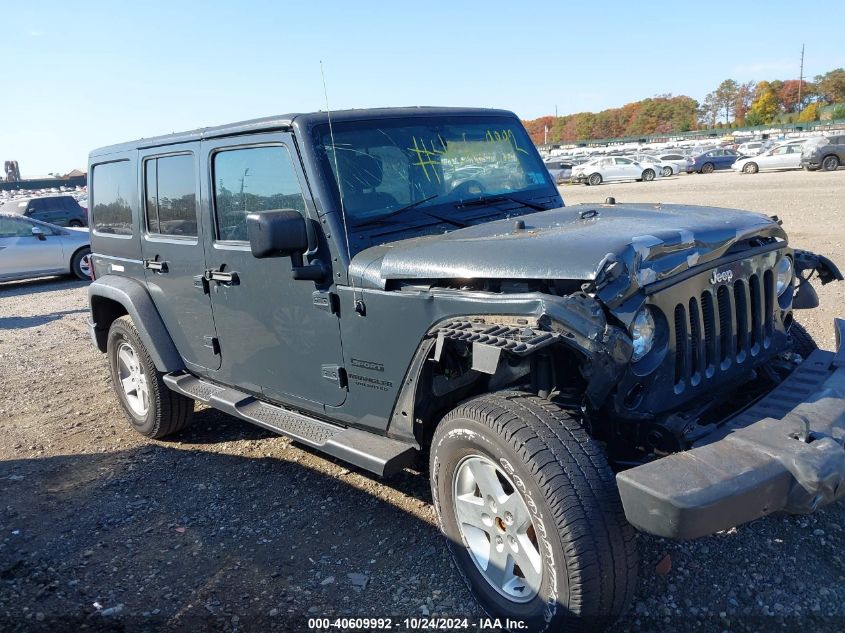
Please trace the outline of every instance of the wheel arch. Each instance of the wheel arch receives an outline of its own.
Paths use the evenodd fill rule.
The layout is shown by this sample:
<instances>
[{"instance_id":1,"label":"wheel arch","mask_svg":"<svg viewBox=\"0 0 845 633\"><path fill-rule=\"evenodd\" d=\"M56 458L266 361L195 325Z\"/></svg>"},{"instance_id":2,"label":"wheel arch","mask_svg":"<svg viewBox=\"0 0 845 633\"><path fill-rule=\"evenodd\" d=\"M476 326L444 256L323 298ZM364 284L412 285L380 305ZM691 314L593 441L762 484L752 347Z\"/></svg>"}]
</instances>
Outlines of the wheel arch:
<instances>
[{"instance_id":1,"label":"wheel arch","mask_svg":"<svg viewBox=\"0 0 845 633\"><path fill-rule=\"evenodd\" d=\"M544 316L515 317L505 320L489 315L450 317L433 326L421 342L407 370L391 415L387 431L388 436L414 443L419 448L427 446L439 421L451 410L465 400L485 394L509 389L522 388L543 398L565 387L568 396L570 389L578 402L603 400L618 378L617 369L622 366L620 358L630 356L626 340L602 319L590 324L597 331L591 335L582 329L583 323L568 326L558 319L551 325ZM480 337L467 331L456 334L455 323L463 327L477 319L492 329L512 328L516 322L521 327L530 327L540 335L548 334L549 338L527 350L516 348L503 341L505 334L493 341L496 335ZM465 370L453 377L448 376L457 357ZM605 336L595 334L600 331L609 333Z\"/></svg>"},{"instance_id":2,"label":"wheel arch","mask_svg":"<svg viewBox=\"0 0 845 633\"><path fill-rule=\"evenodd\" d=\"M93 340L101 353L106 351L109 328L116 318L126 315L130 316L141 339L158 370L164 372L176 371L186 368L147 290L138 282L128 278L111 275L105 275L90 284L88 290L91 319L90 327Z\"/></svg>"}]
</instances>

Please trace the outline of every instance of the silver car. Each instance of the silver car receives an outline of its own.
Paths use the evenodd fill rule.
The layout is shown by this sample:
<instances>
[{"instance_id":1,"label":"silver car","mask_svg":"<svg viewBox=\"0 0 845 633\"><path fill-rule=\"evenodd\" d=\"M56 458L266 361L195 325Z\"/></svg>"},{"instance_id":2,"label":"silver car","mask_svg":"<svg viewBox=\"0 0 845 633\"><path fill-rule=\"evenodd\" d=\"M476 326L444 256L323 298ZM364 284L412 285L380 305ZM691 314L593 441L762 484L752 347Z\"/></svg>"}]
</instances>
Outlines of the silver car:
<instances>
[{"instance_id":1,"label":"silver car","mask_svg":"<svg viewBox=\"0 0 845 633\"><path fill-rule=\"evenodd\" d=\"M91 279L92 270L91 265L89 233L87 229L64 228L15 214L0 213L0 281L5 281L53 275L71 274L83 280Z\"/></svg>"}]
</instances>

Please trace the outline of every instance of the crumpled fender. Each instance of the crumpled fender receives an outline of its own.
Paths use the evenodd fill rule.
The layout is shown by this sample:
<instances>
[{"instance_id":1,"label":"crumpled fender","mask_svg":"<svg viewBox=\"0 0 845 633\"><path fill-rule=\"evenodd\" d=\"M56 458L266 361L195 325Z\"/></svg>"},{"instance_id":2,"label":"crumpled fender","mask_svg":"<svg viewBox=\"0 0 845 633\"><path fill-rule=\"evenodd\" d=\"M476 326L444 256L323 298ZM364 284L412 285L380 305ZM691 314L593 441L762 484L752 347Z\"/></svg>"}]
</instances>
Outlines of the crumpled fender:
<instances>
[{"instance_id":1,"label":"crumpled fender","mask_svg":"<svg viewBox=\"0 0 845 633\"><path fill-rule=\"evenodd\" d=\"M809 281L814 271L823 285L835 281L843 281L843 276L836 265L827 257L803 250L794 250L794 260L795 274L798 286L793 302L793 309L808 309L818 307L820 299Z\"/></svg>"}]
</instances>

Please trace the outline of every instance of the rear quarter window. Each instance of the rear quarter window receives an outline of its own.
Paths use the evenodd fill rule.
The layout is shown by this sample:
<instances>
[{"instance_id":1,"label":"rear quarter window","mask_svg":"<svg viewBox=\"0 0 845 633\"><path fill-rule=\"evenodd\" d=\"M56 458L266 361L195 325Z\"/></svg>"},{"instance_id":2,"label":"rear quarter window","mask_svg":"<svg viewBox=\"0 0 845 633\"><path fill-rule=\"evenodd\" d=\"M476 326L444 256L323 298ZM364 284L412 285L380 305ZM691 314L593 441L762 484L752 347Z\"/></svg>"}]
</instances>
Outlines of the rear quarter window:
<instances>
[{"instance_id":1,"label":"rear quarter window","mask_svg":"<svg viewBox=\"0 0 845 633\"><path fill-rule=\"evenodd\" d=\"M111 162L93 166L91 188L93 202L92 213L92 222L95 232L105 235L120 236L131 236L133 232L133 226L131 206L129 198L134 188L134 175L130 161Z\"/></svg>"}]
</instances>

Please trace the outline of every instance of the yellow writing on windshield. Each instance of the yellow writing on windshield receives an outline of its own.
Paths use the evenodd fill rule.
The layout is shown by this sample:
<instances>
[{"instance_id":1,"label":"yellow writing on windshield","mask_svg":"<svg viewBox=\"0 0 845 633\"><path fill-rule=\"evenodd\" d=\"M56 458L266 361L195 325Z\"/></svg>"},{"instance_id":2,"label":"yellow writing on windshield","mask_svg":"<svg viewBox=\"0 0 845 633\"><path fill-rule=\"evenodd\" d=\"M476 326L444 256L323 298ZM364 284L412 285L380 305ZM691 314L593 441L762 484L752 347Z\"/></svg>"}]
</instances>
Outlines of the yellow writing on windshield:
<instances>
[{"instance_id":1,"label":"yellow writing on windshield","mask_svg":"<svg viewBox=\"0 0 845 633\"><path fill-rule=\"evenodd\" d=\"M485 133L484 140L468 141L464 133L461 140L453 140L448 144L439 133L435 139L427 141L421 137L412 136L412 147L407 148L414 158L411 164L421 168L426 179L430 182L434 180L441 184L441 167L444 161L454 167L469 162L473 164L494 162L501 159L503 146L524 154L529 153L519 146L513 131L508 129L496 130L489 129ZM511 154L513 160L515 155Z\"/></svg>"}]
</instances>

